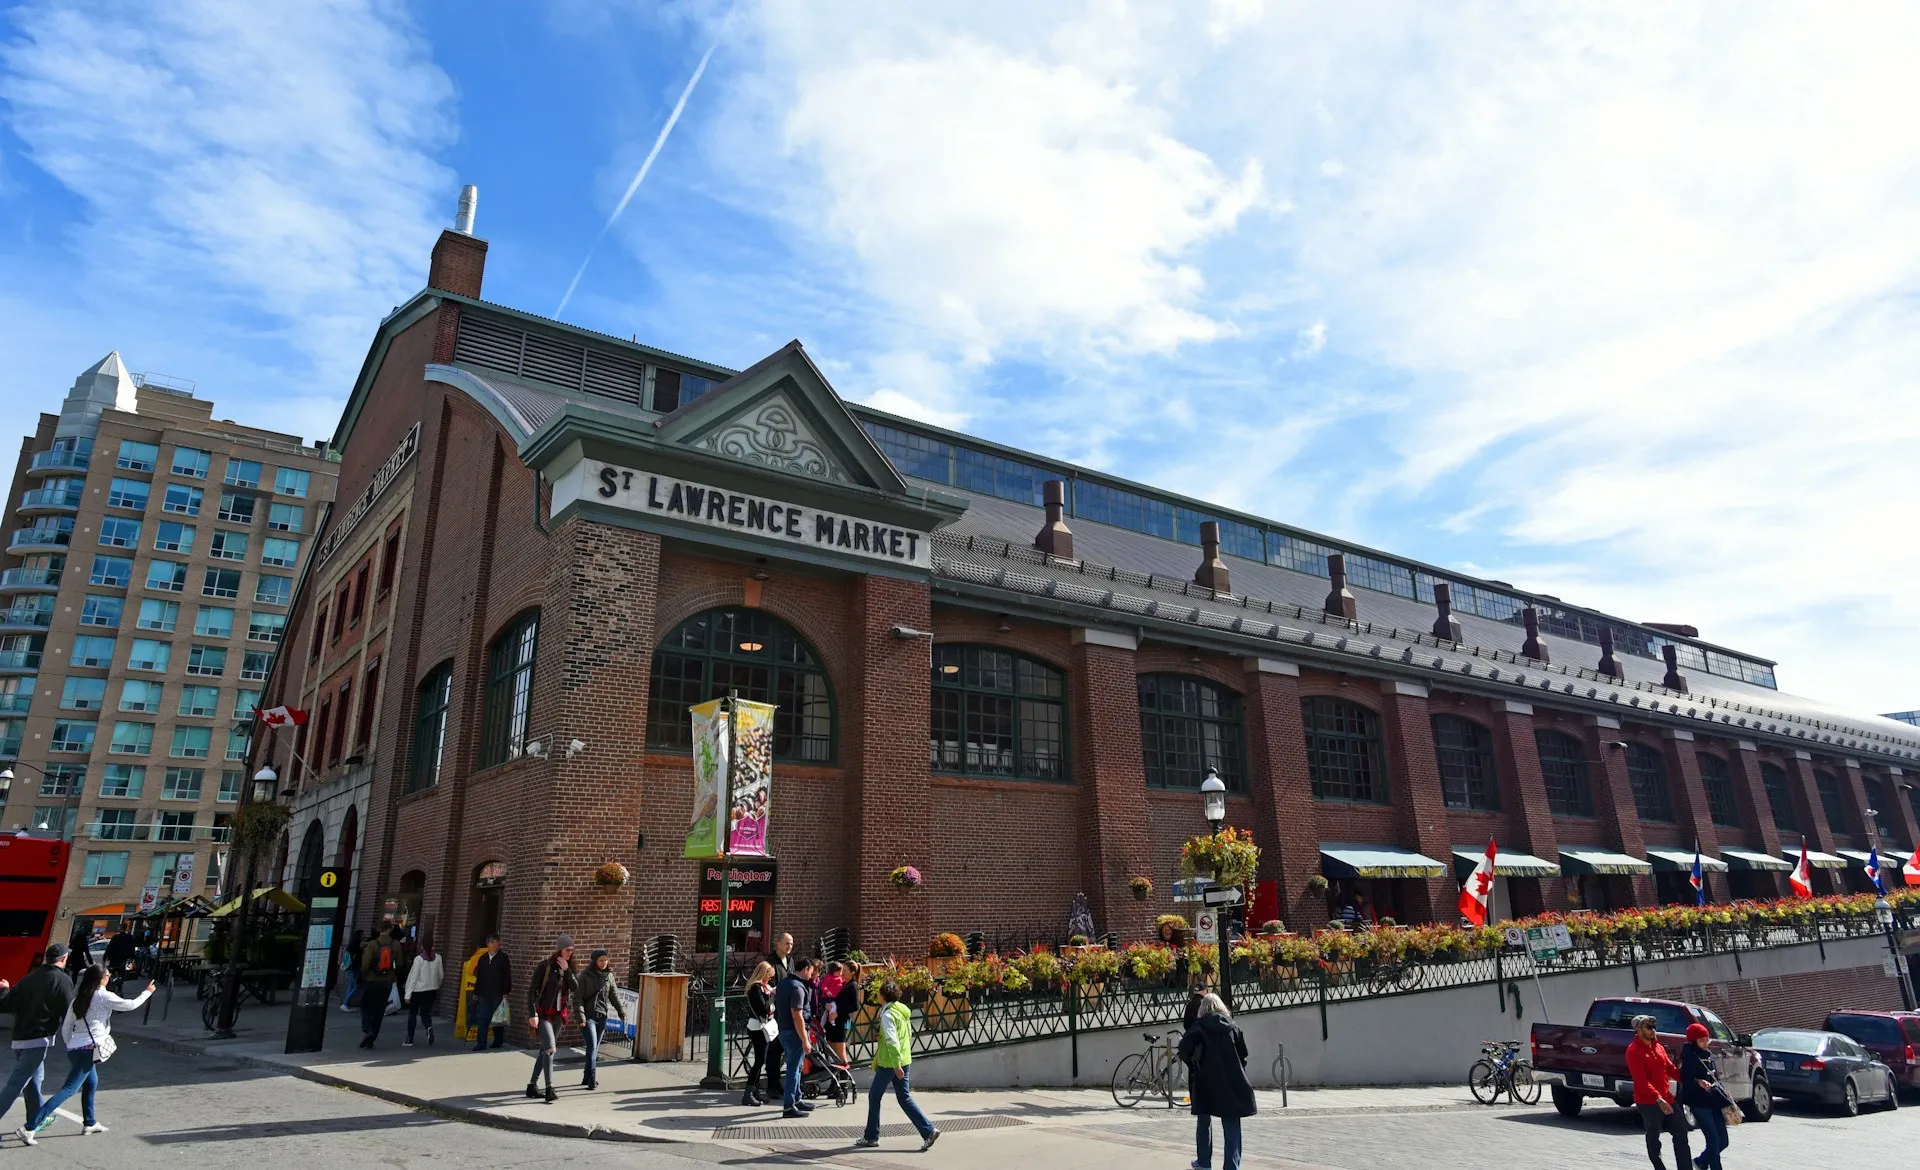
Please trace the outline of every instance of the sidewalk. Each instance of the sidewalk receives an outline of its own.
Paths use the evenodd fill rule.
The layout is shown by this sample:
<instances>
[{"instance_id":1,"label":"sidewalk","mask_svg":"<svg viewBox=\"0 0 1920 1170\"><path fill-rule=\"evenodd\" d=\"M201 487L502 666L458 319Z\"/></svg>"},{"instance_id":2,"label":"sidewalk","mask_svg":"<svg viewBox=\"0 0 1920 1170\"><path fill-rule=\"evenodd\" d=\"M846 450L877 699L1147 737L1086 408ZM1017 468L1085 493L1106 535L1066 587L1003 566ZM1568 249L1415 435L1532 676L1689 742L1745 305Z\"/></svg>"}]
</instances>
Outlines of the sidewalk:
<instances>
[{"instance_id":1,"label":"sidewalk","mask_svg":"<svg viewBox=\"0 0 1920 1170\"><path fill-rule=\"evenodd\" d=\"M777 1107L743 1108L738 1093L700 1089L704 1066L691 1062L648 1064L629 1060L624 1044L603 1047L597 1092L579 1088L583 1056L577 1049L562 1049L555 1082L560 1098L552 1105L523 1096L533 1060L528 1052L511 1046L479 1053L452 1039L450 1025L442 1020L438 1045L403 1048L404 1017L388 1017L375 1050L360 1050L359 1015L330 1006L325 1052L285 1054L286 1006L246 1005L234 1040L216 1040L203 1029L192 995L175 999L163 1021L158 1003L147 1025L127 1016L115 1022L115 1035L127 1041L218 1058L349 1089L453 1118L551 1135L627 1141L845 1146L864 1126L864 1070L855 1071L863 1089L860 1103L842 1108L823 1101L806 1121L784 1121ZM1106 1127L1185 1114L1159 1105L1120 1110L1104 1089L1025 1089L1009 1091L928 1091L915 1094L943 1131ZM1324 1116L1478 1109L1463 1086L1294 1090L1282 1111L1279 1092L1260 1091L1261 1111L1272 1116ZM893 1104L886 1105L883 1133L889 1139L909 1138L911 1131Z\"/></svg>"}]
</instances>

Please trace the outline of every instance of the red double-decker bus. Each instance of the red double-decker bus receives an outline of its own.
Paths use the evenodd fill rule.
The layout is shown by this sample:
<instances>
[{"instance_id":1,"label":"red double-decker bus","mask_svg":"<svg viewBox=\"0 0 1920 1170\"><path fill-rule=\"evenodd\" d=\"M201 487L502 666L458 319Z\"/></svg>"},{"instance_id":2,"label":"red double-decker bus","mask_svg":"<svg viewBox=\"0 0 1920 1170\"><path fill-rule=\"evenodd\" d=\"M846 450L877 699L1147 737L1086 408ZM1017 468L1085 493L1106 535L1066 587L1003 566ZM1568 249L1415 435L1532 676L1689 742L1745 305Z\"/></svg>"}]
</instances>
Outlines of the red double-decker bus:
<instances>
[{"instance_id":1,"label":"red double-decker bus","mask_svg":"<svg viewBox=\"0 0 1920 1170\"><path fill-rule=\"evenodd\" d=\"M28 970L32 956L48 947L71 851L67 843L53 837L35 837L24 832L0 833L0 978L16 983Z\"/></svg>"}]
</instances>

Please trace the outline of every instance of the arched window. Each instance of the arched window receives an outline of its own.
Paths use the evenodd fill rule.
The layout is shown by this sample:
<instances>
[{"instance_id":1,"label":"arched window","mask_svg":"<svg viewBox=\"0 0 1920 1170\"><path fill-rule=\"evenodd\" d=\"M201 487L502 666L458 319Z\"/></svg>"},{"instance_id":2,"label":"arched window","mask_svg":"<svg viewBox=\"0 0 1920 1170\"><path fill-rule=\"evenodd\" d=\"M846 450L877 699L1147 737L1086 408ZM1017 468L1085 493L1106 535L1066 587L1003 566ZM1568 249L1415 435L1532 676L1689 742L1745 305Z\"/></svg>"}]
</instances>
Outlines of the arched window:
<instances>
[{"instance_id":1,"label":"arched window","mask_svg":"<svg viewBox=\"0 0 1920 1170\"><path fill-rule=\"evenodd\" d=\"M1815 771L1816 787L1822 802L1826 818L1832 833L1838 837L1850 836L1844 804L1838 778L1833 773L1825 771Z\"/></svg>"},{"instance_id":2,"label":"arched window","mask_svg":"<svg viewBox=\"0 0 1920 1170\"><path fill-rule=\"evenodd\" d=\"M540 615L534 611L514 621L493 642L488 651L488 668L482 731L480 766L484 768L518 758L525 749L529 725L532 683Z\"/></svg>"},{"instance_id":3,"label":"arched window","mask_svg":"<svg viewBox=\"0 0 1920 1170\"><path fill-rule=\"evenodd\" d=\"M742 699L775 705L774 756L780 761L820 763L834 758L834 715L827 677L811 647L787 624L758 609L724 608L706 611L682 623L670 633L654 654L649 701L648 745L652 747L692 750L689 706L727 695L734 688Z\"/></svg>"},{"instance_id":4,"label":"arched window","mask_svg":"<svg viewBox=\"0 0 1920 1170\"><path fill-rule=\"evenodd\" d=\"M295 891L303 900L311 900L324 864L324 833L321 821L316 819L310 822L305 832L296 868Z\"/></svg>"},{"instance_id":5,"label":"arched window","mask_svg":"<svg viewBox=\"0 0 1920 1170\"><path fill-rule=\"evenodd\" d=\"M1594 815L1591 787L1588 776L1585 747L1580 740L1556 731L1535 729L1536 742L1551 813L1556 816L1571 817L1590 817Z\"/></svg>"},{"instance_id":6,"label":"arched window","mask_svg":"<svg viewBox=\"0 0 1920 1170\"><path fill-rule=\"evenodd\" d=\"M1350 701L1316 696L1302 699L1303 723L1313 795L1317 800L1385 803L1389 799L1379 714Z\"/></svg>"},{"instance_id":7,"label":"arched window","mask_svg":"<svg viewBox=\"0 0 1920 1170\"><path fill-rule=\"evenodd\" d=\"M412 758L405 791L409 793L437 786L442 762L453 672L452 663L448 661L431 672L417 690L415 699L416 719Z\"/></svg>"},{"instance_id":8,"label":"arched window","mask_svg":"<svg viewBox=\"0 0 1920 1170\"><path fill-rule=\"evenodd\" d=\"M930 720L930 766L933 771L1052 781L1065 780L1064 676L1052 667L992 646L936 645L932 653Z\"/></svg>"},{"instance_id":9,"label":"arched window","mask_svg":"<svg viewBox=\"0 0 1920 1170\"><path fill-rule=\"evenodd\" d=\"M1197 790L1209 767L1215 768L1230 791L1245 791L1242 705L1238 694L1204 680L1171 674L1148 674L1138 678L1142 749L1147 784L1151 787Z\"/></svg>"},{"instance_id":10,"label":"arched window","mask_svg":"<svg viewBox=\"0 0 1920 1170\"><path fill-rule=\"evenodd\" d=\"M1701 752L1697 758L1712 821L1717 825L1737 827L1739 823L1733 780L1729 766L1723 758Z\"/></svg>"},{"instance_id":11,"label":"arched window","mask_svg":"<svg viewBox=\"0 0 1920 1170\"><path fill-rule=\"evenodd\" d=\"M1431 720L1445 803L1448 808L1495 811L1499 806L1492 734L1480 724L1454 715L1437 715Z\"/></svg>"},{"instance_id":12,"label":"arched window","mask_svg":"<svg viewBox=\"0 0 1920 1170\"><path fill-rule=\"evenodd\" d=\"M1664 763L1661 752L1638 743L1629 743L1625 749L1627 769L1638 815L1643 821L1672 822L1674 818Z\"/></svg>"},{"instance_id":13,"label":"arched window","mask_svg":"<svg viewBox=\"0 0 1920 1170\"><path fill-rule=\"evenodd\" d=\"M1865 776L1862 782L1868 806L1873 812L1880 840L1891 846L1898 840L1893 813L1887 807L1884 788L1879 779L1871 776Z\"/></svg>"},{"instance_id":14,"label":"arched window","mask_svg":"<svg viewBox=\"0 0 1920 1170\"><path fill-rule=\"evenodd\" d=\"M1783 832L1799 832L1797 816L1787 774L1784 769L1770 763L1761 763L1761 773L1772 816L1777 829Z\"/></svg>"}]
</instances>

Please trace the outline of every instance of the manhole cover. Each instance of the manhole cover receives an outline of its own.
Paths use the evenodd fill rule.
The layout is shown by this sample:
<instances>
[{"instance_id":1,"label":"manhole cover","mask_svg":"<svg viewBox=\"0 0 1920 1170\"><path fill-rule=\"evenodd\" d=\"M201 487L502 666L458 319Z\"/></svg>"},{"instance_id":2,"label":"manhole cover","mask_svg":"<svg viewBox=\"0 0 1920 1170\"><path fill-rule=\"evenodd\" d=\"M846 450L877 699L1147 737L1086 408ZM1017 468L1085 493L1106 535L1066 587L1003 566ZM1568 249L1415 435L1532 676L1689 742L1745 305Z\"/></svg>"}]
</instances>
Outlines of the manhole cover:
<instances>
[{"instance_id":1,"label":"manhole cover","mask_svg":"<svg viewBox=\"0 0 1920 1170\"><path fill-rule=\"evenodd\" d=\"M864 1133L864 1125L841 1126L818 1124L795 1123L791 1124L734 1126L715 1129L713 1137L717 1140L773 1141L814 1141L855 1140ZM943 1132L958 1132L1012 1127L1026 1125L1025 1119L989 1116L956 1118L939 1121L938 1128ZM881 1126L882 1137L917 1136L911 1124L903 1122Z\"/></svg>"}]
</instances>

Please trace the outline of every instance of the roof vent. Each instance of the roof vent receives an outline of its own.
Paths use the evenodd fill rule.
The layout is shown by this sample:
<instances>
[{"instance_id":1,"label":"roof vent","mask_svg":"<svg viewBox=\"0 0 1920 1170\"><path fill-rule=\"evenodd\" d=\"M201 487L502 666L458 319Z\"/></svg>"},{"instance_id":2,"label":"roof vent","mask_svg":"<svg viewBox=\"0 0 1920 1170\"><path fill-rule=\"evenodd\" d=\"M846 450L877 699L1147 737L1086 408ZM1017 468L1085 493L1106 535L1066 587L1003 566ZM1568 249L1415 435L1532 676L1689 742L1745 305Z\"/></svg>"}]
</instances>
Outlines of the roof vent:
<instances>
[{"instance_id":1,"label":"roof vent","mask_svg":"<svg viewBox=\"0 0 1920 1170\"><path fill-rule=\"evenodd\" d=\"M1551 663L1549 650L1540 638L1539 629L1538 612L1532 605L1522 608L1521 615L1526 637L1521 652L1526 657L1544 663Z\"/></svg>"},{"instance_id":2,"label":"roof vent","mask_svg":"<svg viewBox=\"0 0 1920 1170\"><path fill-rule=\"evenodd\" d=\"M1458 643L1462 640L1462 629L1458 619L1453 616L1451 604L1450 585L1444 582L1436 582L1433 587L1435 602L1438 615L1430 631L1436 639Z\"/></svg>"},{"instance_id":3,"label":"roof vent","mask_svg":"<svg viewBox=\"0 0 1920 1170\"><path fill-rule=\"evenodd\" d=\"M1231 593L1229 570L1219 555L1220 536L1218 521L1203 521L1200 526L1200 538L1203 551L1203 559L1194 576L1195 583L1212 589L1219 593Z\"/></svg>"},{"instance_id":4,"label":"roof vent","mask_svg":"<svg viewBox=\"0 0 1920 1170\"><path fill-rule=\"evenodd\" d=\"M1323 607L1325 612L1351 622L1357 620L1357 603L1347 584L1343 555L1338 553L1327 556L1328 573L1331 580L1331 587Z\"/></svg>"},{"instance_id":5,"label":"roof vent","mask_svg":"<svg viewBox=\"0 0 1920 1170\"><path fill-rule=\"evenodd\" d=\"M1064 559L1073 559L1073 536L1063 518L1065 490L1065 482L1061 480L1048 480L1042 485L1046 522L1034 541L1035 547L1050 555Z\"/></svg>"},{"instance_id":6,"label":"roof vent","mask_svg":"<svg viewBox=\"0 0 1920 1170\"><path fill-rule=\"evenodd\" d=\"M454 230L464 235L472 235L477 207L477 185L464 185L459 196Z\"/></svg>"},{"instance_id":7,"label":"roof vent","mask_svg":"<svg viewBox=\"0 0 1920 1170\"><path fill-rule=\"evenodd\" d=\"M1684 693L1688 691L1687 682L1678 670L1677 647L1670 643L1661 646L1666 669L1662 684L1666 688Z\"/></svg>"},{"instance_id":8,"label":"roof vent","mask_svg":"<svg viewBox=\"0 0 1920 1170\"><path fill-rule=\"evenodd\" d=\"M1602 625L1600 629L1599 638L1601 653L1597 668L1600 674L1613 678L1618 678L1623 676L1614 653L1614 639L1611 627Z\"/></svg>"}]
</instances>

